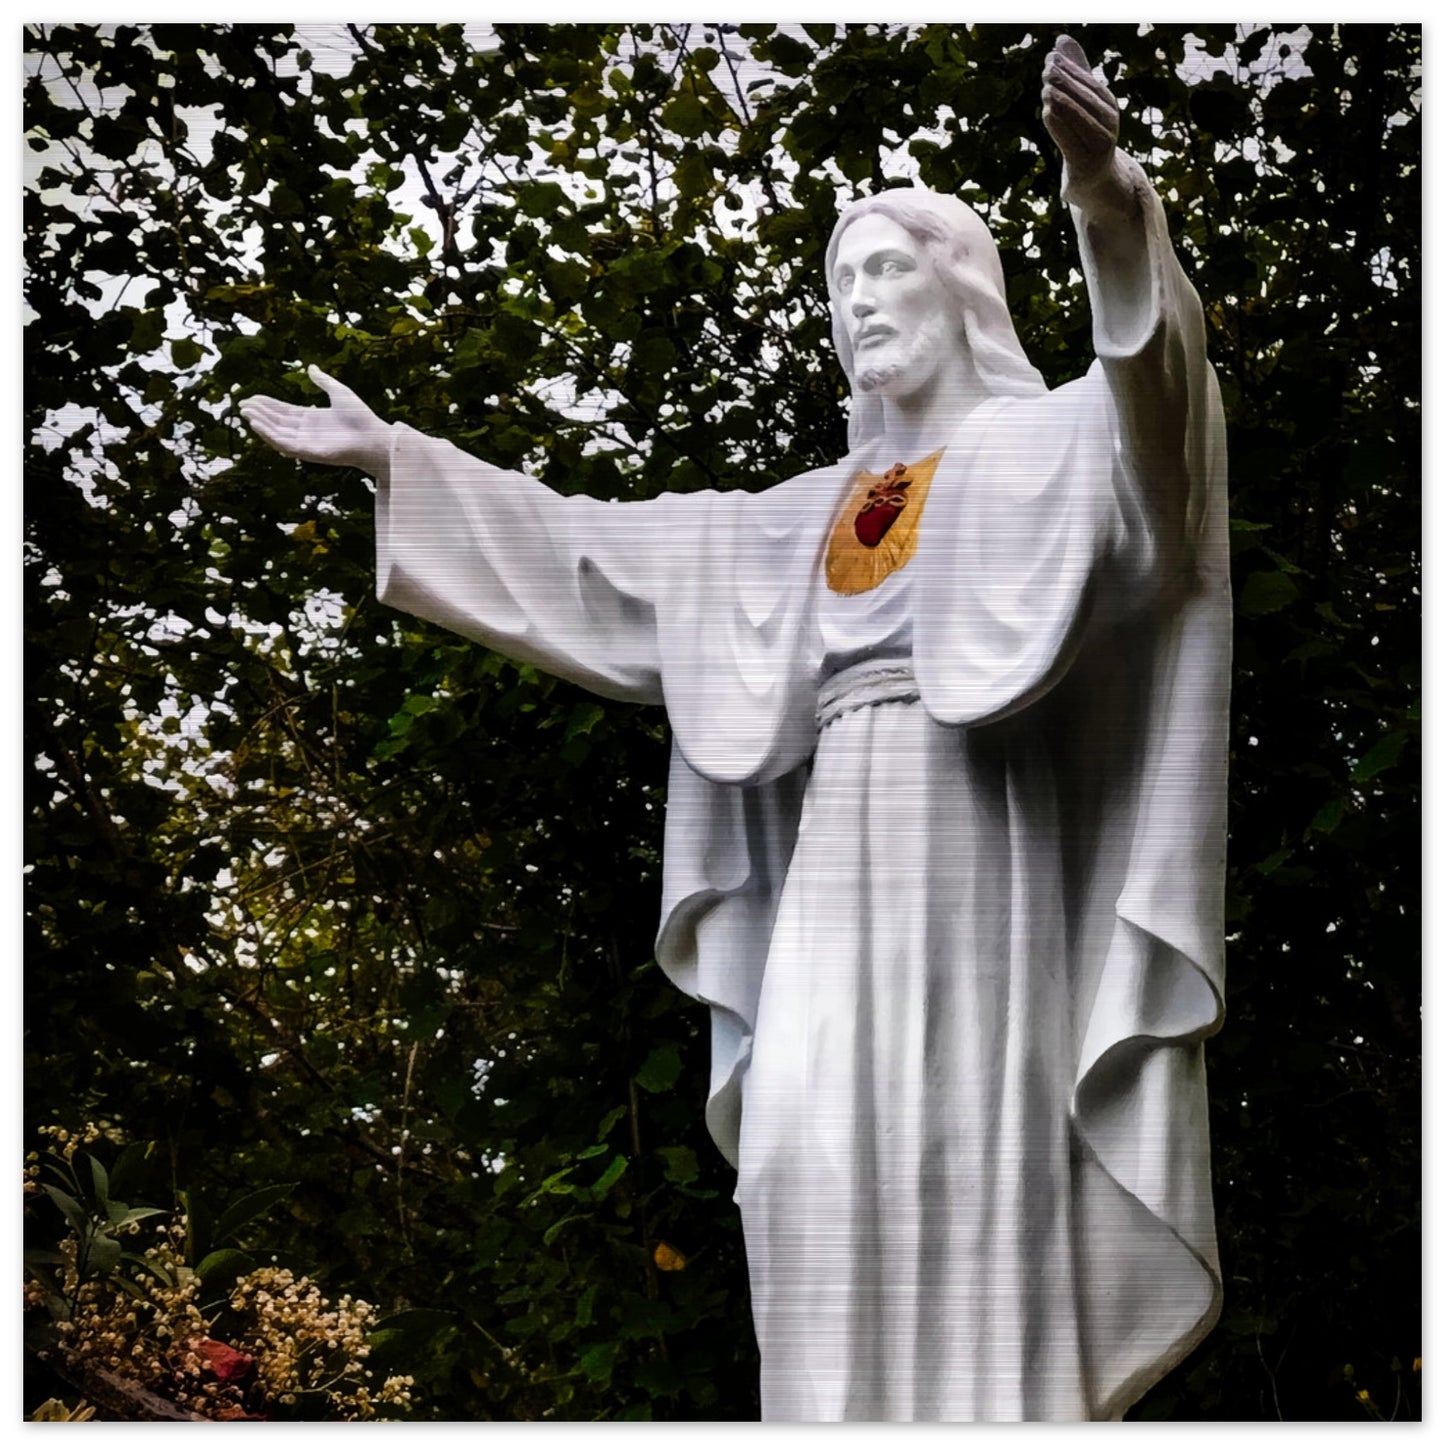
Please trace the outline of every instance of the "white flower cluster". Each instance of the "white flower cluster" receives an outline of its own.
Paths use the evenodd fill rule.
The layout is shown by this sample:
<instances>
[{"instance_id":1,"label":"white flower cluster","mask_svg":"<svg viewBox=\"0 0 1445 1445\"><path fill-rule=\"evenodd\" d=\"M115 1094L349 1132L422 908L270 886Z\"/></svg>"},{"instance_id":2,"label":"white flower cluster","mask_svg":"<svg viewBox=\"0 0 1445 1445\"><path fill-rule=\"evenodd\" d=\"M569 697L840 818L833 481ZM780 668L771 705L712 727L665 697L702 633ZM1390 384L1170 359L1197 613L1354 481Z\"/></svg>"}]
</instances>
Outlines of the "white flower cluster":
<instances>
[{"instance_id":1,"label":"white flower cluster","mask_svg":"<svg viewBox=\"0 0 1445 1445\"><path fill-rule=\"evenodd\" d=\"M63 1239L58 1250L65 1258L60 1283L62 1293L73 1302L70 1317L57 1325L62 1350L72 1368L81 1374L97 1368L115 1371L197 1413L210 1413L220 1394L214 1381L203 1380L204 1361L188 1347L188 1341L206 1333L206 1322L198 1304L200 1282L184 1263L185 1217L168 1226L159 1226L157 1243L144 1251L144 1258L157 1268L157 1273L140 1272L121 1289L115 1275L80 1280L75 1237Z\"/></svg>"},{"instance_id":2,"label":"white flower cluster","mask_svg":"<svg viewBox=\"0 0 1445 1445\"><path fill-rule=\"evenodd\" d=\"M81 1378L97 1370L109 1370L184 1408L212 1419L266 1419L277 1404L284 1415L308 1396L333 1420L364 1420L410 1408L414 1378L392 1374L378 1384L366 1363L377 1312L371 1304L344 1294L333 1306L310 1279L273 1266L256 1269L236 1282L228 1302L237 1317L222 1331L234 1344L211 1338L212 1323L200 1306L202 1282L186 1262L187 1218L180 1215L156 1228L156 1241L142 1253L147 1266L96 1274L83 1256L82 1237L72 1230L56 1246L61 1258L48 1285L27 1275L23 1292L26 1311L53 1307L58 1294L69 1316L56 1322L58 1350L70 1372ZM68 1162L80 1148L117 1132L92 1123L74 1132L56 1124L41 1129ZM24 1183L27 1196L39 1193L40 1156L27 1155ZM140 1233L140 1221L130 1221L115 1232ZM45 1419L89 1417L50 1413Z\"/></svg>"},{"instance_id":3,"label":"white flower cluster","mask_svg":"<svg viewBox=\"0 0 1445 1445\"><path fill-rule=\"evenodd\" d=\"M325 1394L331 1413L354 1419L372 1418L380 1405L403 1409L411 1403L412 1376L390 1376L374 1388L372 1371L364 1367L371 1349L365 1337L377 1318L374 1306L345 1294L332 1306L308 1277L296 1278L289 1270L268 1266L239 1279L230 1301L231 1308L246 1321L243 1335L246 1348L257 1357L258 1379L269 1399L293 1406L303 1394Z\"/></svg>"},{"instance_id":4,"label":"white flower cluster","mask_svg":"<svg viewBox=\"0 0 1445 1445\"><path fill-rule=\"evenodd\" d=\"M68 1161L72 1159L76 1151L103 1138L112 1143L122 1143L124 1138L114 1125L104 1125L88 1121L80 1129L73 1131L56 1124L41 1126L37 1132L52 1139L58 1153Z\"/></svg>"}]
</instances>

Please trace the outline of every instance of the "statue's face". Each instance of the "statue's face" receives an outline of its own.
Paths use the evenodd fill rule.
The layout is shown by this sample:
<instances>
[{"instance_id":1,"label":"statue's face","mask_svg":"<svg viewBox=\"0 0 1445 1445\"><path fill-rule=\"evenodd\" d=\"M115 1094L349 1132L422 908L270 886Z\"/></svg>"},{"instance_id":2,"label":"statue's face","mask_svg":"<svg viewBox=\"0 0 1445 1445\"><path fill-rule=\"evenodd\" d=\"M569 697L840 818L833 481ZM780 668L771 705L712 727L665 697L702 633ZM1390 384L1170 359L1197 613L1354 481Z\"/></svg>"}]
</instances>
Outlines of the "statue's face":
<instances>
[{"instance_id":1,"label":"statue's face","mask_svg":"<svg viewBox=\"0 0 1445 1445\"><path fill-rule=\"evenodd\" d=\"M894 397L906 397L933 380L949 349L958 345L949 316L954 306L925 246L893 219L877 213L865 215L847 227L840 238L831 281L835 304L844 320L853 352L855 383L862 391Z\"/></svg>"}]
</instances>

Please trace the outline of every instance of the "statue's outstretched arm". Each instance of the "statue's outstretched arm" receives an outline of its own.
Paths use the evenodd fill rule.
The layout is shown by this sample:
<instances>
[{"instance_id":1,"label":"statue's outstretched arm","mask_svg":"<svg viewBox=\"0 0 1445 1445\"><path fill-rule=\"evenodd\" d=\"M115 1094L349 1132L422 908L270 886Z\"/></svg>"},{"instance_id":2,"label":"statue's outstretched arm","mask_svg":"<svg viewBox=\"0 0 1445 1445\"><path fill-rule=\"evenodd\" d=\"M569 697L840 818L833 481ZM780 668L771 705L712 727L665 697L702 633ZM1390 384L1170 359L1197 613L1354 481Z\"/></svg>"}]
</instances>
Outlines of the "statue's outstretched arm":
<instances>
[{"instance_id":1,"label":"statue's outstretched arm","mask_svg":"<svg viewBox=\"0 0 1445 1445\"><path fill-rule=\"evenodd\" d=\"M1121 450L1152 513L1156 538L1168 551L1184 541L1201 416L1207 369L1202 307L1172 251L1160 199L1137 162L1118 149L1119 106L1110 89L1093 74L1082 48L1069 36L1060 36L1044 67L1042 117L1064 160L1063 195L1074 215L1090 297L1095 350L1109 380L1118 419Z\"/></svg>"},{"instance_id":2,"label":"statue's outstretched arm","mask_svg":"<svg viewBox=\"0 0 1445 1445\"><path fill-rule=\"evenodd\" d=\"M352 390L314 366L308 368L309 379L326 393L330 404L327 408L297 405L261 394L241 400L239 409L253 431L277 451L306 462L329 465L354 466L374 477L380 476L391 448L392 430Z\"/></svg>"},{"instance_id":3,"label":"statue's outstretched arm","mask_svg":"<svg viewBox=\"0 0 1445 1445\"><path fill-rule=\"evenodd\" d=\"M312 366L307 373L330 401L327 407L297 405L264 395L243 399L238 408L253 431L278 452L308 463L356 467L376 479L377 592L382 601L608 696L647 702L661 701L654 602L666 594L676 559L706 505L700 494L664 495L649 502L612 504L584 496L561 496L531 477L492 466L439 439L426 437L403 424L386 424L349 388Z\"/></svg>"}]
</instances>

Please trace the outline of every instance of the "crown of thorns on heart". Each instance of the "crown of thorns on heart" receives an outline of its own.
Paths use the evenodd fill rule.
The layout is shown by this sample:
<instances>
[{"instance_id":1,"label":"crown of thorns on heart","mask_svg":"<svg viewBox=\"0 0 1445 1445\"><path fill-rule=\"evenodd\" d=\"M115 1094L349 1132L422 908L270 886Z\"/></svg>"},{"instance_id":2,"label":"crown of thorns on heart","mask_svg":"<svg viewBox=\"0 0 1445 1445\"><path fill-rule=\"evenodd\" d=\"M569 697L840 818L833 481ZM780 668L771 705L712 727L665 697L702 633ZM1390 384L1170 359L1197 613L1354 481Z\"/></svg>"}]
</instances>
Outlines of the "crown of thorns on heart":
<instances>
[{"instance_id":1,"label":"crown of thorns on heart","mask_svg":"<svg viewBox=\"0 0 1445 1445\"><path fill-rule=\"evenodd\" d=\"M884 476L879 484L868 489L865 501L860 510L866 512L885 505L901 509L906 503L905 491L912 483L912 479L906 475L906 467L902 464L895 464Z\"/></svg>"},{"instance_id":2,"label":"crown of thorns on heart","mask_svg":"<svg viewBox=\"0 0 1445 1445\"><path fill-rule=\"evenodd\" d=\"M855 518L854 529L859 541L870 548L877 546L907 502L906 490L914 480L907 476L904 464L898 463L888 470L877 485L870 486Z\"/></svg>"}]
</instances>

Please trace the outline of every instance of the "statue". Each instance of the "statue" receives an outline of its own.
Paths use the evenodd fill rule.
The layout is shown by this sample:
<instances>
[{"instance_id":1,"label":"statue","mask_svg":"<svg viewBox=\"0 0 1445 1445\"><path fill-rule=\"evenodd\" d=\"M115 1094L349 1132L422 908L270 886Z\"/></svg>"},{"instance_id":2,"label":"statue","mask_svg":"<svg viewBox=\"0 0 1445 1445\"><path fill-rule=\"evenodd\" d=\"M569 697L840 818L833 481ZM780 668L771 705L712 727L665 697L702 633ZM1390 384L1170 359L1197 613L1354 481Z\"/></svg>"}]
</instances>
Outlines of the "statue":
<instances>
[{"instance_id":1,"label":"statue","mask_svg":"<svg viewBox=\"0 0 1445 1445\"><path fill-rule=\"evenodd\" d=\"M1222 880L1230 619L1222 414L1198 301L1171 251L1161 204L1136 163L1117 151L1118 104L1067 36L1048 57L1043 86L1045 124L1059 147L1089 290L1097 359L1086 376L1050 393L1021 350L1006 309L1003 274L986 225L959 200L916 189L888 190L844 210L826 253L836 346L854 392L847 457L760 494L705 492L619 505L566 497L373 415L348 389L313 370L332 402L325 411L257 397L241 404L254 430L287 455L363 468L376 478L380 598L607 696L665 704L673 731L659 962L713 1013L710 1130L737 1170L768 1420L1072 1420L1117 1418L1209 1331L1221 1300L1211 1201L1202 1042L1222 1021Z\"/></svg>"}]
</instances>

